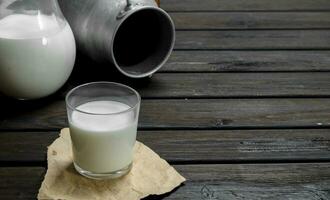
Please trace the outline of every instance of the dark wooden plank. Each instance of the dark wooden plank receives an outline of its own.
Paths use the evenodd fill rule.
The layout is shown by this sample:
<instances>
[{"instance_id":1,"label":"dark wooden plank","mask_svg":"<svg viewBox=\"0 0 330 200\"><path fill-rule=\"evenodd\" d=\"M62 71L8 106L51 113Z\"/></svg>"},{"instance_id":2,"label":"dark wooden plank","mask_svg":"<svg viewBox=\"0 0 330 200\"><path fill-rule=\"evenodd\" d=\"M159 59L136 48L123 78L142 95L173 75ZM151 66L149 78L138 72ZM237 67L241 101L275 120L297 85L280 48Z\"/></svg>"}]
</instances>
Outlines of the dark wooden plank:
<instances>
[{"instance_id":1,"label":"dark wooden plank","mask_svg":"<svg viewBox=\"0 0 330 200\"><path fill-rule=\"evenodd\" d=\"M147 101L143 103L140 123L141 127L150 128L186 128L228 128L251 127L283 127L292 126L296 127L303 126L324 126L330 124L330 104L329 99L320 99L314 98L312 99L224 99L186 100L167 100L159 101L155 100Z\"/></svg>"},{"instance_id":2,"label":"dark wooden plank","mask_svg":"<svg viewBox=\"0 0 330 200\"><path fill-rule=\"evenodd\" d=\"M164 9L168 11L249 11L253 10L264 11L264 10L271 11L279 11L277 10L285 11L308 10L330 10L330 2L327 0L279 0L275 1L271 0L237 0L233 1L223 0L202 0L204 1L196 0L161 0L160 6Z\"/></svg>"},{"instance_id":3,"label":"dark wooden plank","mask_svg":"<svg viewBox=\"0 0 330 200\"><path fill-rule=\"evenodd\" d=\"M12 161L31 162L43 162L47 160L46 156L47 148L57 137L58 139L59 132L53 131L55 132L0 132L0 151L2 151L0 154L0 161L8 162Z\"/></svg>"},{"instance_id":4,"label":"dark wooden plank","mask_svg":"<svg viewBox=\"0 0 330 200\"><path fill-rule=\"evenodd\" d=\"M251 29L312 29L330 28L330 12L232 12L228 13L218 12L179 12L177 13L170 13L170 14L174 21L177 29L196 29L194 30L203 29L217 30L222 29L244 29L242 30Z\"/></svg>"},{"instance_id":5,"label":"dark wooden plank","mask_svg":"<svg viewBox=\"0 0 330 200\"><path fill-rule=\"evenodd\" d=\"M156 74L147 82L137 85L131 82L127 82L123 81L124 84L127 83L139 91L143 98L201 98L236 97L282 97L284 96L289 97L296 96L305 97L330 96L330 72L320 72L278 73L269 73L264 73L160 73ZM62 98L66 94L68 90L82 83L89 82L89 81L83 79L81 82L70 85L63 91Z\"/></svg>"},{"instance_id":6,"label":"dark wooden plank","mask_svg":"<svg viewBox=\"0 0 330 200\"><path fill-rule=\"evenodd\" d=\"M142 100L141 113L139 123L139 128L150 129L187 128L191 129L212 128L220 129L225 128L262 128L266 127L270 128L287 127L302 127L311 126L324 127L330 125L330 102L329 98L302 98L274 99L218 99L170 100L166 99L162 100ZM5 130L42 130L59 129L67 126L65 107L64 101L50 101L41 102L30 102L26 103L18 102L2 102L1 106L2 115L0 119L0 129Z\"/></svg>"},{"instance_id":7,"label":"dark wooden plank","mask_svg":"<svg viewBox=\"0 0 330 200\"><path fill-rule=\"evenodd\" d=\"M295 72L297 73L288 72L274 73L262 72L256 73L160 73L156 74L150 79L140 82L131 82L127 80L117 80L116 82L127 84L136 89L144 99L157 98L215 98L226 97L226 98L249 97L326 97L330 96L330 72ZM79 81L71 82L59 92L58 98L63 99L68 91L77 86L84 83L101 80L95 76L93 80L87 79L82 79ZM115 81L110 79L109 81Z\"/></svg>"},{"instance_id":8,"label":"dark wooden plank","mask_svg":"<svg viewBox=\"0 0 330 200\"><path fill-rule=\"evenodd\" d=\"M165 199L209 199L213 200L218 199L241 199L254 200L269 199L273 200L278 199L298 199L296 200L326 199L330 198L329 190L330 176L329 163L320 164L316 163L314 164L279 164L269 165L265 164L249 165L199 165L175 166L188 180L185 186L182 187Z\"/></svg>"},{"instance_id":9,"label":"dark wooden plank","mask_svg":"<svg viewBox=\"0 0 330 200\"><path fill-rule=\"evenodd\" d=\"M171 162L204 162L220 163L227 162L284 162L326 160L330 160L330 129L314 129L306 130L302 129L294 130L286 129L284 130L237 130L185 131L139 131L137 139L156 151L163 158ZM45 163L47 147L58 137L59 132L0 132L0 162L32 162Z\"/></svg>"},{"instance_id":10,"label":"dark wooden plank","mask_svg":"<svg viewBox=\"0 0 330 200\"><path fill-rule=\"evenodd\" d=\"M0 168L0 178L1 182L0 187L0 199L7 200L15 199L16 200L20 199L25 200L31 199L35 200L37 196L38 191L44 176L45 171L44 168L38 167L16 167L14 168Z\"/></svg>"},{"instance_id":11,"label":"dark wooden plank","mask_svg":"<svg viewBox=\"0 0 330 200\"><path fill-rule=\"evenodd\" d=\"M329 190L330 190L330 163L312 163L310 164L263 164L227 165L178 165L174 166L181 174L187 178L187 182L181 187L169 194L158 197L150 198L149 199L185 199L208 199L212 200L219 199L246 199L250 200L261 199L290 199L295 200L326 199L330 198ZM0 187L0 199L35 199L45 170L41 168L27 167L22 167L18 168L0 168L0 176L2 183Z\"/></svg>"},{"instance_id":12,"label":"dark wooden plank","mask_svg":"<svg viewBox=\"0 0 330 200\"><path fill-rule=\"evenodd\" d=\"M240 49L316 49L330 49L330 30L250 30L244 31L234 30L236 31L228 30L224 30L222 31L176 31L177 37L175 49L185 50L190 49Z\"/></svg>"},{"instance_id":13,"label":"dark wooden plank","mask_svg":"<svg viewBox=\"0 0 330 200\"><path fill-rule=\"evenodd\" d=\"M200 73L158 74L154 75L149 85L140 89L141 97L160 97L178 97L182 98L205 97L209 98L224 97L247 97L268 96L272 97L277 96L309 96L330 95L330 72L315 72L313 73L210 73Z\"/></svg>"},{"instance_id":14,"label":"dark wooden plank","mask_svg":"<svg viewBox=\"0 0 330 200\"><path fill-rule=\"evenodd\" d=\"M160 71L165 72L220 72L227 71L231 72L235 71L250 71L248 72L257 71L330 71L330 51L174 51L168 61Z\"/></svg>"}]
</instances>

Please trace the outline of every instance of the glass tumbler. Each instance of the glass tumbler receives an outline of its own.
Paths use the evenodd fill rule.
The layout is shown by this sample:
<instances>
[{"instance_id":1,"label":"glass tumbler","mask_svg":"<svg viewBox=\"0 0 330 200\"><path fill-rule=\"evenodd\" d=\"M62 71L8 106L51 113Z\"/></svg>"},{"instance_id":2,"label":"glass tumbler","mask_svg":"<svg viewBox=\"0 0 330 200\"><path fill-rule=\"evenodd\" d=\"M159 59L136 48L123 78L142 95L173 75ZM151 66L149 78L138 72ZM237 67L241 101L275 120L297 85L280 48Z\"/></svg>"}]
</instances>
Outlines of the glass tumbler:
<instances>
[{"instance_id":1,"label":"glass tumbler","mask_svg":"<svg viewBox=\"0 0 330 200\"><path fill-rule=\"evenodd\" d=\"M75 169L82 175L90 178L97 179L117 178L124 175L129 172L132 166L133 154L133 150L136 139L139 111L141 98L139 94L133 89L127 86L121 84L110 82L92 82L76 87L69 92L66 97L66 104L72 142L73 160Z\"/></svg>"}]
</instances>

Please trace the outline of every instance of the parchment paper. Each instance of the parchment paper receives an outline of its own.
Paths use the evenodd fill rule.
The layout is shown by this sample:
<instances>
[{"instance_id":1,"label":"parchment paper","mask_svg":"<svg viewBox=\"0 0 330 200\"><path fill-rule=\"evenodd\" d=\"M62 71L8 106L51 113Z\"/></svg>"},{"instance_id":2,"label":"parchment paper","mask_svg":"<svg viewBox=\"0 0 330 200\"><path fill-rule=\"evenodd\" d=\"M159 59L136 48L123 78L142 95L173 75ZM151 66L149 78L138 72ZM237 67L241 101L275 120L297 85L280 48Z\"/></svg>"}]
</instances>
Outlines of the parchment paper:
<instances>
[{"instance_id":1,"label":"parchment paper","mask_svg":"<svg viewBox=\"0 0 330 200\"><path fill-rule=\"evenodd\" d=\"M68 127L61 131L60 137L53 142L48 148L47 156L48 158L48 169L43 182L39 190L38 199L58 199L73 200L77 199L82 200L135 200L140 199L152 194L156 195L166 193L172 190L186 180L180 175L176 170L149 148L140 142L136 142L134 149L134 157L133 166L131 172L125 176L119 179L99 181L86 178L78 174L75 170L72 163L72 155L70 134Z\"/></svg>"}]
</instances>

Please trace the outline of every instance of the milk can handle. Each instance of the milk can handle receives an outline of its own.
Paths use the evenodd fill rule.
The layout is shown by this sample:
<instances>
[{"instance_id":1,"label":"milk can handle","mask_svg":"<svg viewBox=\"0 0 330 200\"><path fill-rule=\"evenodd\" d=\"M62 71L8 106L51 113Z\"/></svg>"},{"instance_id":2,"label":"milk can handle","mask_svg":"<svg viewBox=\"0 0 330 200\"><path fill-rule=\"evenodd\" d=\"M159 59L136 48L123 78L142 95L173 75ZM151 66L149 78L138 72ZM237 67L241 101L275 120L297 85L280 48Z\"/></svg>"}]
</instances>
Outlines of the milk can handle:
<instances>
[{"instance_id":1,"label":"milk can handle","mask_svg":"<svg viewBox=\"0 0 330 200\"><path fill-rule=\"evenodd\" d=\"M131 7L132 5L130 1L131 0L126 0L126 7Z\"/></svg>"},{"instance_id":2,"label":"milk can handle","mask_svg":"<svg viewBox=\"0 0 330 200\"><path fill-rule=\"evenodd\" d=\"M140 3L133 4L129 1L131 0L126 0L126 5L124 9L120 11L118 15L117 14L117 18L118 20L124 17L128 12L129 11L134 9L138 6L142 4Z\"/></svg>"}]
</instances>

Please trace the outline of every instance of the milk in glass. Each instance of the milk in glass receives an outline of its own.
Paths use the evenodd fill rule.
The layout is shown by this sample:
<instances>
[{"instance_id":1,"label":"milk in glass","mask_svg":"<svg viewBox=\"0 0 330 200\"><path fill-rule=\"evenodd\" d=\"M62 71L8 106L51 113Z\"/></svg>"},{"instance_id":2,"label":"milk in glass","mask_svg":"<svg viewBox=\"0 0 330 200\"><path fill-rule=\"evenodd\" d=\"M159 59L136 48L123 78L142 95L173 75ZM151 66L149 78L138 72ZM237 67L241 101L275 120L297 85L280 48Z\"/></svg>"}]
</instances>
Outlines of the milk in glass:
<instances>
[{"instance_id":1,"label":"milk in glass","mask_svg":"<svg viewBox=\"0 0 330 200\"><path fill-rule=\"evenodd\" d=\"M131 107L123 103L116 101L91 101L78 106L71 114L70 122L70 130L72 141L72 145L74 160L75 164L85 170L95 173L102 173L113 172L124 168L131 164L134 144L135 144L137 127L137 118L134 117L134 112L127 111Z\"/></svg>"}]
</instances>

